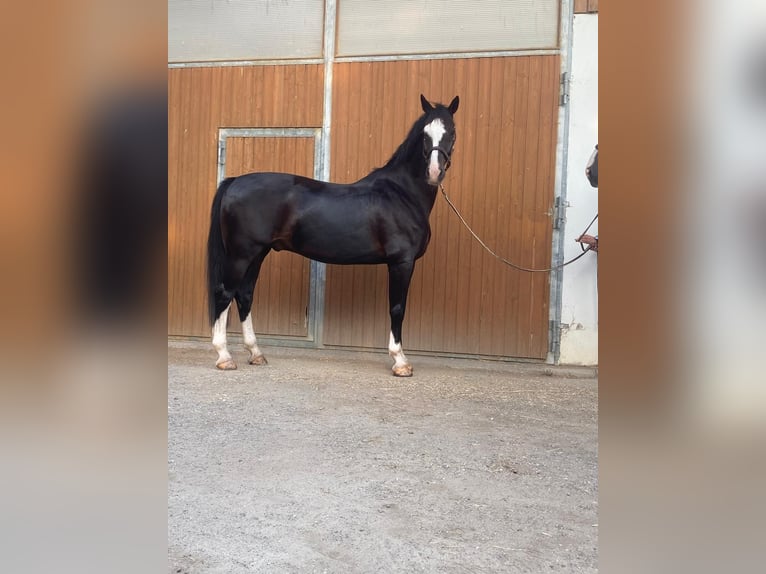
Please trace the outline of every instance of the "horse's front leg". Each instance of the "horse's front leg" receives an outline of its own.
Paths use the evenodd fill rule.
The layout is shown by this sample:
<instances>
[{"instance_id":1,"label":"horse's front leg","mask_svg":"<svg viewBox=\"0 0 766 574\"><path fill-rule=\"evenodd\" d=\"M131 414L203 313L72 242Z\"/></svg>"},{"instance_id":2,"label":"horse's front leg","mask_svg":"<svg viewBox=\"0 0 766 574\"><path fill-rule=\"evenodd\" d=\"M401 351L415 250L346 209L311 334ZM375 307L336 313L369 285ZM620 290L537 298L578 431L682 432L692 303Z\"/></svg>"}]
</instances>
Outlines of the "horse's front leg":
<instances>
[{"instance_id":1,"label":"horse's front leg","mask_svg":"<svg viewBox=\"0 0 766 574\"><path fill-rule=\"evenodd\" d=\"M414 260L403 263L389 264L389 295L391 326L389 342L389 354L395 361L392 370L394 376L406 377L412 376L413 370L402 349L402 326L405 314L407 296L410 282L414 267Z\"/></svg>"},{"instance_id":2,"label":"horse's front leg","mask_svg":"<svg viewBox=\"0 0 766 574\"><path fill-rule=\"evenodd\" d=\"M252 365L265 365L269 363L258 346L257 341L252 322L252 314L250 311L242 323L243 338L245 347L250 353L250 358L249 363Z\"/></svg>"}]
</instances>

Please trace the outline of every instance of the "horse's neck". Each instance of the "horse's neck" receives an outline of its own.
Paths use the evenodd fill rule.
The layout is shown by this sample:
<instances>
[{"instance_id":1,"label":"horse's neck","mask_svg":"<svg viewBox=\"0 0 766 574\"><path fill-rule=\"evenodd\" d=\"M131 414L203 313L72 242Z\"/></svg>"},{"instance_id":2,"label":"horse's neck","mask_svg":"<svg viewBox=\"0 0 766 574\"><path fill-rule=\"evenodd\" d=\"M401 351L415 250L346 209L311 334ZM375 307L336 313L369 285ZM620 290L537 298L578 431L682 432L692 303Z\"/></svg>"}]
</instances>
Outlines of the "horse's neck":
<instances>
[{"instance_id":1,"label":"horse's neck","mask_svg":"<svg viewBox=\"0 0 766 574\"><path fill-rule=\"evenodd\" d=\"M427 206L427 214L431 211L435 202L438 186L432 186L427 183L425 174L427 167L423 158L418 157L414 162L412 162L407 166L409 174L413 181L413 185L417 188L419 195L424 199Z\"/></svg>"},{"instance_id":2,"label":"horse's neck","mask_svg":"<svg viewBox=\"0 0 766 574\"><path fill-rule=\"evenodd\" d=\"M427 217L433 208L437 193L437 186L432 186L428 184L424 176L425 170L424 166L419 164L415 166L411 165L403 166L399 166L408 182L408 188L416 201L422 208Z\"/></svg>"},{"instance_id":3,"label":"horse's neck","mask_svg":"<svg viewBox=\"0 0 766 574\"><path fill-rule=\"evenodd\" d=\"M396 162L390 161L385 167L374 170L359 182L370 182L380 178L389 178L398 182L409 190L412 196L421 207L426 216L430 215L437 195L437 186L430 186L425 179L426 167L424 158L410 156L406 158L400 155Z\"/></svg>"}]
</instances>

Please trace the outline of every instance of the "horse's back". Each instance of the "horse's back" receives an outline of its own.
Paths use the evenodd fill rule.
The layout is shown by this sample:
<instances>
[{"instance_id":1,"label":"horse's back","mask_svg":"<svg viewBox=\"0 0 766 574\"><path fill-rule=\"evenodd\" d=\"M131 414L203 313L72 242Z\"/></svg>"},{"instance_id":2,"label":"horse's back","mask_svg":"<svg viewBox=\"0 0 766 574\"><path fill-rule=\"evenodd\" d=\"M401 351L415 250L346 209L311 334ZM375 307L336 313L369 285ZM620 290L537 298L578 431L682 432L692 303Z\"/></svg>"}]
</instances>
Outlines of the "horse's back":
<instances>
[{"instance_id":1,"label":"horse's back","mask_svg":"<svg viewBox=\"0 0 766 574\"><path fill-rule=\"evenodd\" d=\"M298 176L286 173L268 172L247 173L236 177L230 186L227 192L227 205L245 200L251 196L271 193L282 194L296 183L295 181Z\"/></svg>"}]
</instances>

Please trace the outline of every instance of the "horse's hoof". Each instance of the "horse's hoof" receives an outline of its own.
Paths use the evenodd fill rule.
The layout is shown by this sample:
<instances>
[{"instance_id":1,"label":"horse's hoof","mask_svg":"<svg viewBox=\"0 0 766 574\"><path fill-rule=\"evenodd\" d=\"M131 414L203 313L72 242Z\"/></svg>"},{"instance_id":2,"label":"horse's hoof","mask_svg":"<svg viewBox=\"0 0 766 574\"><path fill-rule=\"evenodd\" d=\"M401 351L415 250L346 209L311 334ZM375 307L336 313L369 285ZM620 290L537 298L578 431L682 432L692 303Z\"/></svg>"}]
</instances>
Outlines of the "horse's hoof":
<instances>
[{"instance_id":1,"label":"horse's hoof","mask_svg":"<svg viewBox=\"0 0 766 574\"><path fill-rule=\"evenodd\" d=\"M408 377L412 376L413 372L412 366L408 364L403 365L396 365L392 368L392 372L394 376L401 377Z\"/></svg>"},{"instance_id":2,"label":"horse's hoof","mask_svg":"<svg viewBox=\"0 0 766 574\"><path fill-rule=\"evenodd\" d=\"M233 359L229 359L227 360L216 364L216 367L221 370L234 370L238 367L237 366Z\"/></svg>"},{"instance_id":3,"label":"horse's hoof","mask_svg":"<svg viewBox=\"0 0 766 574\"><path fill-rule=\"evenodd\" d=\"M262 366L263 365L267 365L268 363L264 355L253 356L249 361L249 364L254 365Z\"/></svg>"}]
</instances>

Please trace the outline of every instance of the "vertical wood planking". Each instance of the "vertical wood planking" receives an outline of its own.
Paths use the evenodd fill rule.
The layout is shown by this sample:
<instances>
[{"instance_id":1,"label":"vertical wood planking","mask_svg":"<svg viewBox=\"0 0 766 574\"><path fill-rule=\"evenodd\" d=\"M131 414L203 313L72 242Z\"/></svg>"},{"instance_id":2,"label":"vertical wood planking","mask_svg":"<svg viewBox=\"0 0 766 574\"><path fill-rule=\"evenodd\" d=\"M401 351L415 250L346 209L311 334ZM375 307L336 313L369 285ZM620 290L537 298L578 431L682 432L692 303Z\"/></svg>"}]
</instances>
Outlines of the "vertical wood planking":
<instances>
[{"instance_id":1,"label":"vertical wood planking","mask_svg":"<svg viewBox=\"0 0 766 574\"><path fill-rule=\"evenodd\" d=\"M194 68L174 68L168 70L169 139L168 206L168 334L185 336L209 336L205 282L206 243L209 221L210 203L215 192L217 176L217 130L221 127L320 127L322 123L322 103L323 67L319 65L296 65L292 66L262 66Z\"/></svg>"},{"instance_id":2,"label":"vertical wood planking","mask_svg":"<svg viewBox=\"0 0 766 574\"><path fill-rule=\"evenodd\" d=\"M482 327L479 333L479 347L492 350L493 346L492 336L495 325L502 319L502 315L498 314L496 308L499 293L495 288L495 278L504 275L500 273L489 273L482 273L481 294L482 292L481 323ZM485 185L485 203L490 204L494 201L498 208L501 203L500 170L496 168L487 170L487 179ZM487 214L487 219L485 227L486 239L489 245L499 245L498 216L498 209L488 209ZM503 79L502 60L495 59L490 62L491 68L488 72L490 79L488 92L492 94L502 89ZM502 97L490 97L489 105L487 109L488 121L495 121L502 127L503 120ZM487 164L493 166L498 166L502 155L501 145L490 145L487 151ZM485 254L484 264L489 271L497 263L489 254Z\"/></svg>"},{"instance_id":3,"label":"vertical wood planking","mask_svg":"<svg viewBox=\"0 0 766 574\"><path fill-rule=\"evenodd\" d=\"M254 325L257 332L270 335L307 336L306 314L308 303L309 262L304 258L288 252L271 252L264 262L256 289L253 304ZM298 138L230 137L227 142L226 177L257 171L277 170L309 177L313 177L314 138ZM232 313L228 331L239 333L241 329L237 313Z\"/></svg>"},{"instance_id":4,"label":"vertical wood planking","mask_svg":"<svg viewBox=\"0 0 766 574\"><path fill-rule=\"evenodd\" d=\"M512 227L512 241L509 247L510 259L518 264L523 265L521 260L525 242L520 240L523 236L522 224L524 215L522 211L523 206L524 158L524 149L526 134L526 113L529 58L523 58L517 63L514 87L514 99L512 103L514 110L513 139L511 144L512 166L510 174L510 188L511 198L509 223ZM523 279L522 272L515 270L507 270L511 275L511 287L508 292L510 297L510 316L513 321L505 323L506 339L506 347L515 348L521 357L523 343L519 339L519 333L521 329L521 319L524 302L520 301L521 283Z\"/></svg>"},{"instance_id":5,"label":"vertical wood planking","mask_svg":"<svg viewBox=\"0 0 766 574\"><path fill-rule=\"evenodd\" d=\"M444 182L450 196L477 233L499 253L525 266L547 267L550 263L551 235L550 208L552 204L555 162L558 56L528 56L523 57L335 64L332 133L331 180L353 182L387 161L421 111L418 94L447 104L455 94L461 95L461 107L456 116L458 135L453 165ZM404 327L404 349L539 358L544 358L547 350L548 274L528 275L505 267L480 248L438 196L431 218L432 240L426 255L416 264ZM326 345L385 347L388 333L387 279L385 266L350 267L328 266L324 333Z\"/></svg>"},{"instance_id":6,"label":"vertical wood planking","mask_svg":"<svg viewBox=\"0 0 766 574\"><path fill-rule=\"evenodd\" d=\"M386 161L420 113L419 94L446 103L456 94L461 95L461 108L456 117L458 136L453 165L444 183L450 196L477 232L501 254L527 266L545 267L550 263L551 207L554 181L558 64L556 55L462 60L404 61L335 64L331 180L352 182ZM205 245L211 200L215 190L217 128L222 127L300 127L321 125L322 66L316 65L169 69L169 111L168 326L170 335L209 335L204 288ZM478 247L438 196L431 218L432 243L416 267L404 328L405 348L463 353L543 358L547 349L548 274L529 276L504 267ZM387 344L388 314L386 270L384 266L349 267L328 266L325 339L331 345L383 347ZM263 268L263 287L272 291L269 310L257 311L256 328L286 330L305 322L305 310L285 303L302 297L308 282L306 268L292 266L270 273L267 264ZM300 172L301 142L293 140L270 144L276 162L270 169ZM265 157L270 152L254 141L242 141L242 155ZM261 293L256 293L256 309L260 308Z\"/></svg>"},{"instance_id":7,"label":"vertical wood planking","mask_svg":"<svg viewBox=\"0 0 766 574\"><path fill-rule=\"evenodd\" d=\"M530 59L526 113L526 125L524 159L524 176L522 192L522 212L524 216L522 223L522 237L527 238L522 247L522 251L519 261L527 267L534 268L535 222L537 216L535 203L537 182L539 126L542 60ZM519 347L524 356L532 356L532 340L540 335L533 331L530 321L532 307L535 303L534 283L538 280L535 273L518 273L520 280L519 301L526 304L519 309L518 326Z\"/></svg>"},{"instance_id":8,"label":"vertical wood planking","mask_svg":"<svg viewBox=\"0 0 766 574\"><path fill-rule=\"evenodd\" d=\"M178 303L171 298L171 292L177 297L174 287L180 284L180 273L182 269L179 263L179 244L181 240L182 215L178 199L179 195L179 184L181 176L181 163L179 159L179 149L183 143L182 116L183 118L182 102L169 98L168 105L168 232L167 246L168 266L167 274L168 289L167 319L170 333L171 326L181 322L175 314L179 307ZM168 82L168 94L178 93L179 85L179 76L169 73Z\"/></svg>"},{"instance_id":9,"label":"vertical wood planking","mask_svg":"<svg viewBox=\"0 0 766 574\"><path fill-rule=\"evenodd\" d=\"M472 322L475 318L473 314L479 294L470 288L475 281L474 273L481 273L477 260L482 255L478 252L479 246L469 239L465 230L458 227L459 247L459 258L457 322L455 336L455 344L469 352L476 352L471 335L479 335ZM482 89L478 75L478 62L466 61L462 67L461 77L464 85L465 105L463 121L465 137L461 167L465 165L476 165L477 161L481 162L479 113L479 99ZM459 185L461 190L459 208L471 225L477 229L483 229L480 220L484 208L478 204L478 189L474 184L479 170L462 169L456 173L460 175ZM471 190L466 194L463 190Z\"/></svg>"},{"instance_id":10,"label":"vertical wood planking","mask_svg":"<svg viewBox=\"0 0 766 574\"><path fill-rule=\"evenodd\" d=\"M538 189L553 189L555 184L555 167L556 163L555 144L551 147L550 142L556 142L557 134L559 64L557 60L545 60L543 70L540 124L541 136L538 142L539 154ZM534 265L538 268L545 268L550 260L552 229L553 223L547 212L551 207L551 203L538 193L536 206L535 253ZM547 333L550 300L548 296L541 293L549 288L549 278L547 274L543 276L536 276L537 283L534 291L540 299L539 304L532 306L533 328L535 333ZM548 342L547 337L539 337L533 351L537 357L547 353Z\"/></svg>"}]
</instances>

